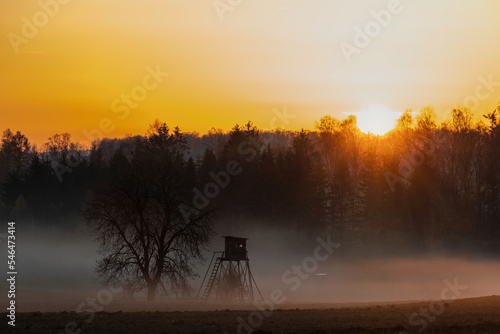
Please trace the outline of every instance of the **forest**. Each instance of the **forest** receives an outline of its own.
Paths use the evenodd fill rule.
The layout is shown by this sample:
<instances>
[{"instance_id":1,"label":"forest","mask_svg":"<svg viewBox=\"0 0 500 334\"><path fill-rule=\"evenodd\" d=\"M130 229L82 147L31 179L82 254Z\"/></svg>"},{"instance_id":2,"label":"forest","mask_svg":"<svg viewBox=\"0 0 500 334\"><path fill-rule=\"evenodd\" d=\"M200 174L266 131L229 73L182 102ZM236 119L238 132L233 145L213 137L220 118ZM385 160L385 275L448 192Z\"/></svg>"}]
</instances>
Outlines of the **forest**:
<instances>
[{"instance_id":1,"label":"forest","mask_svg":"<svg viewBox=\"0 0 500 334\"><path fill-rule=\"evenodd\" d=\"M500 106L496 110L476 118L469 108L456 107L447 120L438 124L436 114L430 106L415 113L408 110L403 113L392 131L383 136L362 133L357 127L355 115L342 120L327 115L316 122L314 130L260 130L250 121L244 125L236 125L229 131L212 128L207 134L185 133L158 120L154 121L144 135L116 139L104 138L85 148L72 140L69 133L55 134L41 147L33 146L22 132L7 129L3 132L0 154L0 218L5 221L15 219L19 224L46 229L76 229L84 223L84 213L92 194L107 185L127 182L129 175L140 175L146 187L156 182L175 182L183 194L177 208L184 218L207 210L215 215L216 231L237 222L252 227L293 230L313 238L324 230L330 231L335 241L342 243L342 252L349 254L392 254L396 255L461 254L496 256L500 254L500 132L498 117Z\"/></svg>"}]
</instances>

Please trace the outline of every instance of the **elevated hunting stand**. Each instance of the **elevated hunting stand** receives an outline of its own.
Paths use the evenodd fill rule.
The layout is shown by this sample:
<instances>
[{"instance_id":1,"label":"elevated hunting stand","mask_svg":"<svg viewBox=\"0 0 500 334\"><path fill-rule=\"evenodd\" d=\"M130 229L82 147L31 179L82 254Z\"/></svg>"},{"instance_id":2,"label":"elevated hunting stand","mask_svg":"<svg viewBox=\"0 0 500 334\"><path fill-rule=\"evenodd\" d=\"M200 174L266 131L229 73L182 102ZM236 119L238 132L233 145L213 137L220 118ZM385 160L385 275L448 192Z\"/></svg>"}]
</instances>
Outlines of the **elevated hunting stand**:
<instances>
[{"instance_id":1,"label":"elevated hunting stand","mask_svg":"<svg viewBox=\"0 0 500 334\"><path fill-rule=\"evenodd\" d=\"M254 287L261 300L263 299L250 270L249 261L247 254L246 245L247 238L228 236L223 236L225 239L225 251L214 252L212 259L199 289L197 297L205 301L212 300L224 301L228 302L231 301L242 302L255 300Z\"/></svg>"}]
</instances>

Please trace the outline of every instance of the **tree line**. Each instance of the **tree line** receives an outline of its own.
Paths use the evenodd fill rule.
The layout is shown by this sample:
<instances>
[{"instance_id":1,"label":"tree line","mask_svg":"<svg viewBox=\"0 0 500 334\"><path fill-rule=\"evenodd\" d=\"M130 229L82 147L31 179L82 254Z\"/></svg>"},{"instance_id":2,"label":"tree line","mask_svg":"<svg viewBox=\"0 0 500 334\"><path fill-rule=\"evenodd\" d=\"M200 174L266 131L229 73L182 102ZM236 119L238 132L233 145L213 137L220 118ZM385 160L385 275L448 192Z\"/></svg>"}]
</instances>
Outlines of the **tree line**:
<instances>
[{"instance_id":1,"label":"tree line","mask_svg":"<svg viewBox=\"0 0 500 334\"><path fill-rule=\"evenodd\" d=\"M123 214L134 204L146 214L140 219L178 222L188 224L206 245L213 230L201 228L196 222L206 221L209 227L216 223L222 228L235 223L248 224L264 229L269 227L300 231L311 236L328 229L336 241L342 243L342 251L354 254L384 252L421 254L439 252L456 254L463 252L500 253L500 148L499 108L476 120L468 108L457 107L446 122L438 124L435 112L429 107L418 112L404 111L393 130L383 136L362 133L357 127L355 115L341 121L328 115L316 122L314 130L289 131L285 130L262 131L250 122L244 125L236 125L228 132L212 128L207 134L185 133L156 120L145 135L95 141L90 148L83 148L67 134L55 134L40 148L35 148L21 132L4 131L0 151L0 218L4 221L15 219L35 226L72 229L84 221L96 223L99 203L122 205L115 213ZM128 202L115 203L115 196L128 194ZM112 221L104 219L99 222L101 228L110 228ZM182 270L171 278L182 285ZM201 249L191 247L189 251L196 253Z\"/></svg>"}]
</instances>

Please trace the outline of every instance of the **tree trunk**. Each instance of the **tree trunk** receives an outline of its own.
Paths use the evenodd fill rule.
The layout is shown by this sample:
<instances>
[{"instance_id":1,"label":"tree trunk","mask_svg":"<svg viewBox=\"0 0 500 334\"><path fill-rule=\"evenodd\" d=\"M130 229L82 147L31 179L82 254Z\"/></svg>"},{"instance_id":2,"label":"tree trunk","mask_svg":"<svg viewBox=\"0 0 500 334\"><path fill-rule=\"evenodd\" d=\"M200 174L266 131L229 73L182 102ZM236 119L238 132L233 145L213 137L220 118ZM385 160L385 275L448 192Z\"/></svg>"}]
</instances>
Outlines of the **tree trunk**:
<instances>
[{"instance_id":1,"label":"tree trunk","mask_svg":"<svg viewBox=\"0 0 500 334\"><path fill-rule=\"evenodd\" d=\"M155 300L157 288L159 282L156 280L151 280L151 281L147 283L147 301L150 302L154 302Z\"/></svg>"}]
</instances>

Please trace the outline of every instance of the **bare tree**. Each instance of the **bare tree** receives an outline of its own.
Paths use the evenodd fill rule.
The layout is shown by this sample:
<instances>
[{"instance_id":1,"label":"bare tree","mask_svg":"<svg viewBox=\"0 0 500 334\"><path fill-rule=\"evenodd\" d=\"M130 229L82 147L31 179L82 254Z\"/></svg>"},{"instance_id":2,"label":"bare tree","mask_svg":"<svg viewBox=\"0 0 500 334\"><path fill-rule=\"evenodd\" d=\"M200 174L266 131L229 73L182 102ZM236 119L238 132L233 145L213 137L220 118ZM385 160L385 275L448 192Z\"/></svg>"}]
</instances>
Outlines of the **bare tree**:
<instances>
[{"instance_id":1,"label":"bare tree","mask_svg":"<svg viewBox=\"0 0 500 334\"><path fill-rule=\"evenodd\" d=\"M160 287L166 292L170 288L176 293L187 288L187 279L194 276L193 267L196 261L202 258L202 251L208 244L213 234L213 216L210 210L186 213L178 210L181 205L189 205L192 200L192 190L185 186L188 184L184 170L186 164L183 152L186 148L183 136L177 128L172 134L166 125L157 122L151 126L147 139L140 142L131 162L120 166L121 170L113 171L114 179L100 186L87 201L84 215L96 238L100 245L100 251L104 256L97 264L97 273L105 285L124 284L137 290L147 288L148 301L153 301Z\"/></svg>"}]
</instances>

